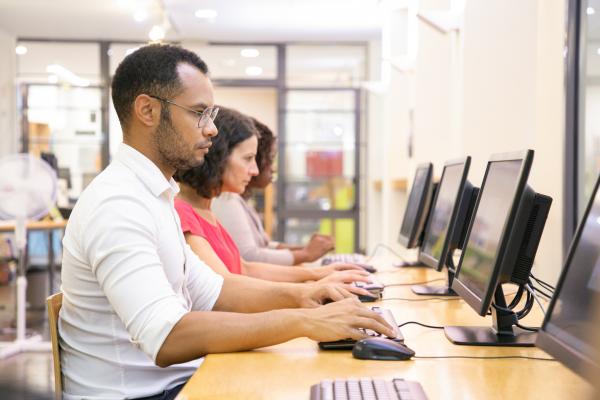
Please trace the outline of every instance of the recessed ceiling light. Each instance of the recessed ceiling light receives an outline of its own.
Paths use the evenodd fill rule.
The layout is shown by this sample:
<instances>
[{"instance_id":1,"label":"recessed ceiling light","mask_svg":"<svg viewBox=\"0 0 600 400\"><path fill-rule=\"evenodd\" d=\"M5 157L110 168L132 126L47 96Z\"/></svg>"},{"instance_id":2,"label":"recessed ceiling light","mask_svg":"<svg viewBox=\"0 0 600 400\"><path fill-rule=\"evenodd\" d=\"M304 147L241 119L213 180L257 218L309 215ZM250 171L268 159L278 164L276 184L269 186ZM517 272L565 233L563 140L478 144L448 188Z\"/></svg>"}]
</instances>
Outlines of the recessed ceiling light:
<instances>
[{"instance_id":1,"label":"recessed ceiling light","mask_svg":"<svg viewBox=\"0 0 600 400\"><path fill-rule=\"evenodd\" d=\"M195 12L195 16L199 18L208 19L216 18L218 14L216 10L198 10Z\"/></svg>"},{"instance_id":2,"label":"recessed ceiling light","mask_svg":"<svg viewBox=\"0 0 600 400\"><path fill-rule=\"evenodd\" d=\"M595 9L591 7L588 7L586 10L587 14L590 15L595 14Z\"/></svg>"},{"instance_id":3,"label":"recessed ceiling light","mask_svg":"<svg viewBox=\"0 0 600 400\"><path fill-rule=\"evenodd\" d=\"M249 66L251 67L247 67L245 71L247 75L256 76L261 75L263 71L261 67L253 66Z\"/></svg>"},{"instance_id":4,"label":"recessed ceiling light","mask_svg":"<svg viewBox=\"0 0 600 400\"><path fill-rule=\"evenodd\" d=\"M255 49L244 49L241 51L241 55L244 57L246 57L251 58L256 57L259 55L259 51Z\"/></svg>"},{"instance_id":5,"label":"recessed ceiling light","mask_svg":"<svg viewBox=\"0 0 600 400\"><path fill-rule=\"evenodd\" d=\"M333 129L333 133L338 136L341 136L343 133L343 129L339 126L335 126Z\"/></svg>"},{"instance_id":6,"label":"recessed ceiling light","mask_svg":"<svg viewBox=\"0 0 600 400\"><path fill-rule=\"evenodd\" d=\"M600 48L597 49L597 54L599 54L600 56Z\"/></svg>"},{"instance_id":7,"label":"recessed ceiling light","mask_svg":"<svg viewBox=\"0 0 600 400\"><path fill-rule=\"evenodd\" d=\"M107 53L108 56L112 56L114 52L113 49L109 49L108 48Z\"/></svg>"},{"instance_id":8,"label":"recessed ceiling light","mask_svg":"<svg viewBox=\"0 0 600 400\"><path fill-rule=\"evenodd\" d=\"M162 40L165 36L165 34L162 28L155 24L149 34L150 39L153 41L157 41Z\"/></svg>"},{"instance_id":9,"label":"recessed ceiling light","mask_svg":"<svg viewBox=\"0 0 600 400\"><path fill-rule=\"evenodd\" d=\"M146 19L147 17L147 13L146 11L142 9L135 12L134 17L134 19L138 22L140 22Z\"/></svg>"},{"instance_id":10,"label":"recessed ceiling light","mask_svg":"<svg viewBox=\"0 0 600 400\"><path fill-rule=\"evenodd\" d=\"M27 52L27 48L23 46L17 46L15 50L17 54L19 54L21 55L26 53Z\"/></svg>"},{"instance_id":11,"label":"recessed ceiling light","mask_svg":"<svg viewBox=\"0 0 600 400\"><path fill-rule=\"evenodd\" d=\"M51 83L57 83L58 81L58 76L56 75L50 75L48 78L48 82Z\"/></svg>"}]
</instances>

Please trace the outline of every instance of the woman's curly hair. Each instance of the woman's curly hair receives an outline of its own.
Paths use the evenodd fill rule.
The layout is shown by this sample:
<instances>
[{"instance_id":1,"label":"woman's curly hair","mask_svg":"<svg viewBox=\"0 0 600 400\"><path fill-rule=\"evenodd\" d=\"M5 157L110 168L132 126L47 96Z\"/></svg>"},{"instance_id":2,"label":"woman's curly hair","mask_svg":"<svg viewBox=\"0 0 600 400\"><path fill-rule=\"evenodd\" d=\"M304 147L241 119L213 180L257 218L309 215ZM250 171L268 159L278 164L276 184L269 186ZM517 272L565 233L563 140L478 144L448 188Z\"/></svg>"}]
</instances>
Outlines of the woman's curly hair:
<instances>
[{"instance_id":1,"label":"woman's curly hair","mask_svg":"<svg viewBox=\"0 0 600 400\"><path fill-rule=\"evenodd\" d=\"M223 183L222 178L226 168L228 159L234 148L247 139L253 136L261 137L251 118L246 116L235 110L224 107L219 107L218 115L214 121L219 133L212 140L212 145L209 149L208 153L204 156L204 163L197 167L187 170L177 170L173 178L178 182L184 183L196 190L197 194L204 198L209 199L218 196L221 192Z\"/></svg>"},{"instance_id":2,"label":"woman's curly hair","mask_svg":"<svg viewBox=\"0 0 600 400\"><path fill-rule=\"evenodd\" d=\"M271 163L269 157L275 138L271 130L265 125L253 118L252 119L255 126L260 136L258 143L256 158L256 162L260 173L266 168L271 168Z\"/></svg>"}]
</instances>

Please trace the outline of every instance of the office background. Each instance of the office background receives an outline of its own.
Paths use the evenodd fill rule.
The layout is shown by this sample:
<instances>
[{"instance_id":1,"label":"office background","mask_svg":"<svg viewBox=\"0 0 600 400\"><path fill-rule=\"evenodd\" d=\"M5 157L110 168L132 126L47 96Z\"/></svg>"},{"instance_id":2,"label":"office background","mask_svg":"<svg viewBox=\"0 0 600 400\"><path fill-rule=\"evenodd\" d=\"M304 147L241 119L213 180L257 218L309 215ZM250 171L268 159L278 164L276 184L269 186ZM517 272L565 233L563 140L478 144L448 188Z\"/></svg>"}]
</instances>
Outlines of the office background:
<instances>
[{"instance_id":1,"label":"office background","mask_svg":"<svg viewBox=\"0 0 600 400\"><path fill-rule=\"evenodd\" d=\"M0 156L27 148L34 153L47 143L59 158L59 167L70 169L72 186L68 193L74 200L86 184L108 164L122 136L107 90L111 75L127 51L144 43L151 26L171 21L164 40L177 42L201 54L212 70L217 104L233 106L266 122L279 136L279 175L274 196L278 211L269 225L276 238L302 243L314 229L336 234L341 251L372 251L377 243L385 243L410 256L395 242L415 168L420 162L433 161L437 178L445 160L464 155L474 157L469 180L477 185L482 179L486 160L492 152L531 148L536 152L530 183L555 199L536 261L535 274L556 283L577 213L573 198L583 205L599 170L598 123L592 110L599 97L595 78L600 58L594 40L595 14L587 11L595 5L555 0L503 1L420 0L409 1L291 2L285 5L270 1L254 2L230 1L214 19L200 22L193 14L197 6L172 1L152 2L2 2L0 22ZM566 127L566 61L573 55L566 50L565 33L575 11L580 17L574 28L581 30L582 55L586 68L579 85L588 89L579 96L577 176L565 165L571 132ZM343 160L329 160L332 170L323 176L310 173L310 157L331 153ZM82 87L51 67L60 64L88 84ZM138 4L148 4L146 19L139 24L131 18ZM253 59L239 56L243 48L259 49L259 56ZM294 21L274 17L293 13L304 17ZM247 75L247 67L260 67L261 75ZM51 132L35 131L36 124L48 124ZM23 55L14 52L18 45L28 49Z\"/></svg>"}]
</instances>

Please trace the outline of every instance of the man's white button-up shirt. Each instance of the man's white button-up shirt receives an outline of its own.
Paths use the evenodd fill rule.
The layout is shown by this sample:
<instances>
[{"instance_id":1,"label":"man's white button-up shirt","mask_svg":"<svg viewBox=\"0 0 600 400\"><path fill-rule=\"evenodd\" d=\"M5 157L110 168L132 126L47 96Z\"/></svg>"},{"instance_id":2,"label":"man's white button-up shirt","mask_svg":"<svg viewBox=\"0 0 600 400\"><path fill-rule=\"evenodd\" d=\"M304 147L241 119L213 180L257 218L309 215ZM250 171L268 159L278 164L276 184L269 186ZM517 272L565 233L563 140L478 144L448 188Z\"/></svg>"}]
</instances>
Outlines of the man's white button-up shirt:
<instances>
[{"instance_id":1,"label":"man's white button-up shirt","mask_svg":"<svg viewBox=\"0 0 600 400\"><path fill-rule=\"evenodd\" d=\"M222 289L223 279L197 258L185 242L173 201L179 189L173 180L167 181L157 166L138 151L121 143L116 158L105 171L98 175L80 197L70 217L63 241L62 287L63 301L59 322L63 389L66 399L116 399L152 396L187 381L200 365L202 360L161 368L155 365L157 354L175 324L189 311L211 311Z\"/></svg>"}]
</instances>

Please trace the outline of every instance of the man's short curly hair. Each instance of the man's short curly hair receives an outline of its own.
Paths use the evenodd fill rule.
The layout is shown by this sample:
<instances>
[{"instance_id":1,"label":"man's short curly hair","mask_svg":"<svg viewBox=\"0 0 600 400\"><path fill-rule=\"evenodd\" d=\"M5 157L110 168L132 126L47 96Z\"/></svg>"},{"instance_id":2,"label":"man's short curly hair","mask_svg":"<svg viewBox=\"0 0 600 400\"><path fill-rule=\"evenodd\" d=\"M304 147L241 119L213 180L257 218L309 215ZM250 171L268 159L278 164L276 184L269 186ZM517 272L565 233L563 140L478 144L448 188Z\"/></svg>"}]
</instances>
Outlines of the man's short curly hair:
<instances>
[{"instance_id":1,"label":"man's short curly hair","mask_svg":"<svg viewBox=\"0 0 600 400\"><path fill-rule=\"evenodd\" d=\"M193 168L189 170L182 170L178 169L174 175L174 179L178 182L184 183L196 190L197 194L204 198L209 199L218 196L221 192L223 182L222 178L226 168L228 159L233 149L247 139L253 136L261 137L260 136L251 118L248 117L235 110L223 107L219 107L218 115L214 122L218 130L218 134L212 139L212 144L208 152L204 157L204 162L201 166Z\"/></svg>"},{"instance_id":2,"label":"man's short curly hair","mask_svg":"<svg viewBox=\"0 0 600 400\"><path fill-rule=\"evenodd\" d=\"M169 100L180 94L184 90L177 69L180 63L186 63L197 68L206 76L209 72L206 63L195 53L176 45L158 42L154 42L143 46L125 58L119 65L112 80L112 97L114 106L121 124L124 136L127 137L131 122L134 104L137 97L142 94L152 95Z\"/></svg>"}]
</instances>

